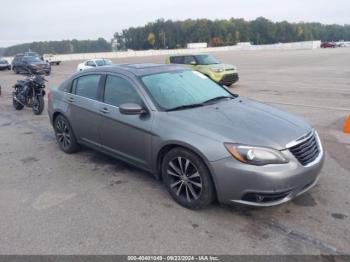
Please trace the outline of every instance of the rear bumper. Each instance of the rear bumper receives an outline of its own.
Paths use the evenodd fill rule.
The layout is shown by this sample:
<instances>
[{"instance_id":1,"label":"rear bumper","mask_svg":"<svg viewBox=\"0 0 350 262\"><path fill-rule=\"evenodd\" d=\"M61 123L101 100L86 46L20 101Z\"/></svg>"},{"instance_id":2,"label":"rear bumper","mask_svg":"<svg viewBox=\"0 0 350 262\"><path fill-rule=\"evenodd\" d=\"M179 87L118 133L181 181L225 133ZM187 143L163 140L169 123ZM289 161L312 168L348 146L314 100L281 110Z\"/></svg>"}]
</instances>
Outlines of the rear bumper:
<instances>
[{"instance_id":1,"label":"rear bumper","mask_svg":"<svg viewBox=\"0 0 350 262\"><path fill-rule=\"evenodd\" d=\"M0 65L0 70L11 70L11 65L2 65L1 67Z\"/></svg>"}]
</instances>

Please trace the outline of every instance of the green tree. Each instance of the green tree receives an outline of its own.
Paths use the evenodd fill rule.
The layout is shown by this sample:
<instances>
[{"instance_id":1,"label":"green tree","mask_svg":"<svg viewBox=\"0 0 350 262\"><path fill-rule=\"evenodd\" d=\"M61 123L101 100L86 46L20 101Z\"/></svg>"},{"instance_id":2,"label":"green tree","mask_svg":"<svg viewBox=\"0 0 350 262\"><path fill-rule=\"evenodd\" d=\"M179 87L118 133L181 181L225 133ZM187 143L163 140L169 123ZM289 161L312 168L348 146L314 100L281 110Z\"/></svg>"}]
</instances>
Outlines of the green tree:
<instances>
[{"instance_id":1,"label":"green tree","mask_svg":"<svg viewBox=\"0 0 350 262\"><path fill-rule=\"evenodd\" d=\"M149 33L149 34L147 38L148 43L153 47L154 47L156 40L155 34L153 32Z\"/></svg>"}]
</instances>

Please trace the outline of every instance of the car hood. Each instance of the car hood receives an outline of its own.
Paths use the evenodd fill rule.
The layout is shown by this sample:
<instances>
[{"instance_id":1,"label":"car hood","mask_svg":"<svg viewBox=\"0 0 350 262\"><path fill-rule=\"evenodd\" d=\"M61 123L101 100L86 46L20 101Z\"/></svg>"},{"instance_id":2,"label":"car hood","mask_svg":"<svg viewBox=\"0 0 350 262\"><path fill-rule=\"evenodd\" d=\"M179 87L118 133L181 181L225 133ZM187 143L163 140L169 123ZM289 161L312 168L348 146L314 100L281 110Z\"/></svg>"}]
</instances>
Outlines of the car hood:
<instances>
[{"instance_id":1,"label":"car hood","mask_svg":"<svg viewBox=\"0 0 350 262\"><path fill-rule=\"evenodd\" d=\"M200 65L200 67L205 68L221 69L228 70L236 70L236 66L229 64L212 64L210 65Z\"/></svg>"},{"instance_id":2,"label":"car hood","mask_svg":"<svg viewBox=\"0 0 350 262\"><path fill-rule=\"evenodd\" d=\"M271 106L241 97L232 100L220 102L213 105L178 111L168 112L168 116L180 126L189 131L221 142L229 142L268 147L280 150L286 149L286 144L299 138L303 135L309 132L312 128L304 119Z\"/></svg>"}]
</instances>

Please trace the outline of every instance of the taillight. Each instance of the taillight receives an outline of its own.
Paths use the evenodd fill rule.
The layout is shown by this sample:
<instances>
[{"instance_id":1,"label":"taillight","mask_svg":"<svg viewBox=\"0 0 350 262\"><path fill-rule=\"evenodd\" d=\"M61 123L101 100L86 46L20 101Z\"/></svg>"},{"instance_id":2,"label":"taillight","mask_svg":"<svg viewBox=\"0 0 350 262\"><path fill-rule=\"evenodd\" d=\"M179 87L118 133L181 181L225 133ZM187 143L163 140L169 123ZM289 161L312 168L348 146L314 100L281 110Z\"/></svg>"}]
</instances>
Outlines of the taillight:
<instances>
[{"instance_id":1,"label":"taillight","mask_svg":"<svg viewBox=\"0 0 350 262\"><path fill-rule=\"evenodd\" d=\"M48 92L47 96L48 94L48 100L50 100L52 96L52 93L50 89L49 88Z\"/></svg>"}]
</instances>

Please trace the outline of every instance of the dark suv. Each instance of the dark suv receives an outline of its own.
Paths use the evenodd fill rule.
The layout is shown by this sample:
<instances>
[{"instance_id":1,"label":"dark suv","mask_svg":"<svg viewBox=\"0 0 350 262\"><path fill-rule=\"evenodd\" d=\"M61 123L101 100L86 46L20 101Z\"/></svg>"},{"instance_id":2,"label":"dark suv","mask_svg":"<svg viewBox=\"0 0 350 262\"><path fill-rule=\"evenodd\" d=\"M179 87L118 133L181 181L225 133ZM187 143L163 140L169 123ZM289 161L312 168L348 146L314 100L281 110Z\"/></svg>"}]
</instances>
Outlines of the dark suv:
<instances>
[{"instance_id":1,"label":"dark suv","mask_svg":"<svg viewBox=\"0 0 350 262\"><path fill-rule=\"evenodd\" d=\"M51 67L50 64L44 61L37 56L27 56L23 54L17 54L14 58L12 62L12 70L17 74L22 73L26 73L30 72L34 74L41 74L50 75L51 71Z\"/></svg>"}]
</instances>

